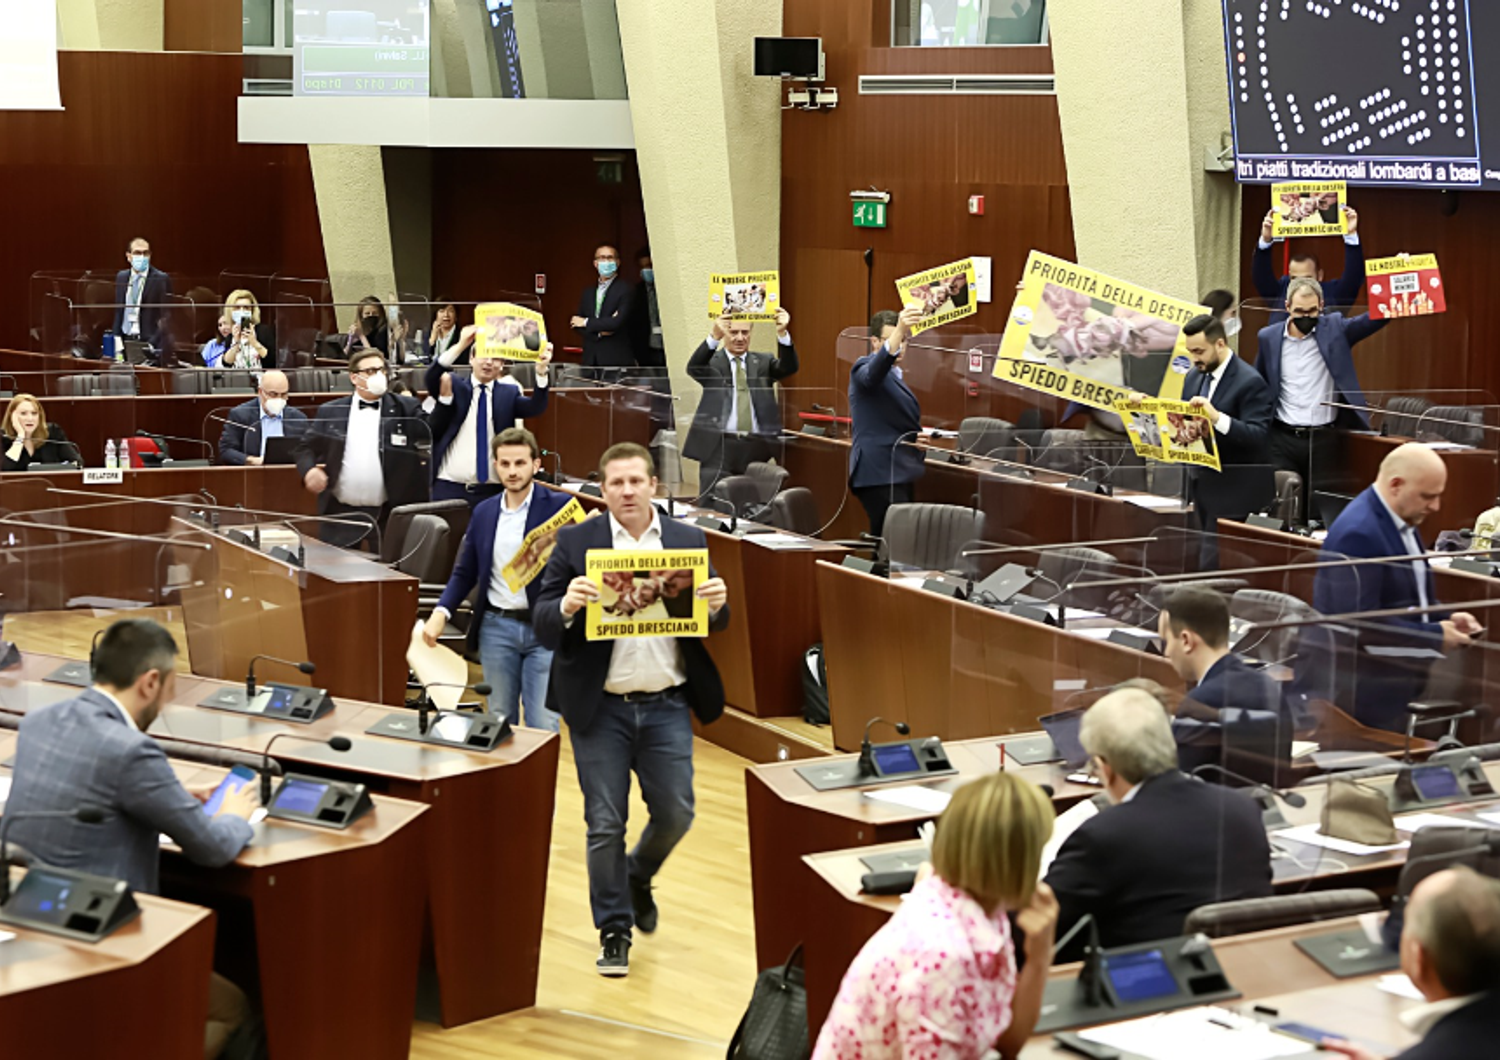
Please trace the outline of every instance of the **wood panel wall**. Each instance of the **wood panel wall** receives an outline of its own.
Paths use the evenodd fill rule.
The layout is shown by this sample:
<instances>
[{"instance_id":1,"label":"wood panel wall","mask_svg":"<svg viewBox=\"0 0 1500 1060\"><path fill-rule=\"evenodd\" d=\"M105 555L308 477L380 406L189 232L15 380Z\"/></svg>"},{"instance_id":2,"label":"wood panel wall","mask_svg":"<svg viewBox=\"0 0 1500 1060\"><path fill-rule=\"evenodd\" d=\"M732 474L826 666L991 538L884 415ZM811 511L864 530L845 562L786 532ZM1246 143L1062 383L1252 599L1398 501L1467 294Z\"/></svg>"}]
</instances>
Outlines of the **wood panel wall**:
<instances>
[{"instance_id":1,"label":"wood panel wall","mask_svg":"<svg viewBox=\"0 0 1500 1060\"><path fill-rule=\"evenodd\" d=\"M1393 321L1380 333L1355 347L1355 360L1361 383L1368 393L1394 391L1417 392L1440 389L1479 389L1490 393L1489 402L1500 401L1500 359L1492 348L1496 243L1500 238L1500 195L1491 192L1451 191L1356 187L1350 189L1350 204L1359 212L1359 229L1367 258L1401 253L1436 253L1446 293L1447 312L1438 316ZM1267 186L1247 185L1242 189L1243 205L1241 300L1256 298L1249 263L1270 198ZM1342 270L1343 243L1335 237L1292 241L1292 250L1316 253L1328 279ZM1247 307L1243 312L1247 333L1265 325L1267 313ZM1254 333L1241 338L1241 353L1253 360L1256 344ZM1283 248L1278 244L1272 251L1280 275ZM1360 305L1368 304L1368 285L1361 294ZM1475 403L1451 399L1439 404Z\"/></svg>"},{"instance_id":2,"label":"wood panel wall","mask_svg":"<svg viewBox=\"0 0 1500 1060\"><path fill-rule=\"evenodd\" d=\"M164 48L168 51L201 51L239 54L242 48L243 28L243 6L241 0L164 0Z\"/></svg>"},{"instance_id":3,"label":"wood panel wall","mask_svg":"<svg viewBox=\"0 0 1500 1060\"><path fill-rule=\"evenodd\" d=\"M302 146L239 144L235 116L241 83L241 56L232 54L95 52L65 51L58 54L62 112L0 112L0 217L7 235L7 251L0 259L0 288L7 296L0 318L0 347L29 349L28 277L36 270L123 268L128 240L138 234L151 239L155 264L181 278L216 276L221 269L309 276L327 275L307 149Z\"/></svg>"},{"instance_id":4,"label":"wood panel wall","mask_svg":"<svg viewBox=\"0 0 1500 1060\"><path fill-rule=\"evenodd\" d=\"M964 73L1051 73L1050 48L891 48L889 0L791 0L785 5L783 34L823 38L828 86L839 88L840 102L834 111L787 110L783 115L781 258L784 300L794 319L801 364L795 387L842 387L847 379L835 373L835 339L842 329L867 324L867 282L871 284L873 309L897 308L895 278L972 254L993 257L995 299L963 323L998 334L1027 253L1034 248L1072 260L1075 255L1063 152L1055 96L860 96L859 74ZM873 188L893 194L886 230L852 227L850 190ZM973 194L985 195L985 215L969 216L966 200ZM873 250L873 268L867 273L862 252Z\"/></svg>"},{"instance_id":5,"label":"wood panel wall","mask_svg":"<svg viewBox=\"0 0 1500 1060\"><path fill-rule=\"evenodd\" d=\"M620 275L633 285L640 280L635 254L647 242L645 216L634 152L624 152L623 179L619 184L600 184L592 151L523 149L506 150L453 148L432 152L432 284L434 297L478 301L493 298L498 290L532 293L536 273L546 274L548 287L542 299L549 335L558 347L579 345L578 336L567 326L584 289L598 283L592 257L599 244L614 244L622 257Z\"/></svg>"}]
</instances>

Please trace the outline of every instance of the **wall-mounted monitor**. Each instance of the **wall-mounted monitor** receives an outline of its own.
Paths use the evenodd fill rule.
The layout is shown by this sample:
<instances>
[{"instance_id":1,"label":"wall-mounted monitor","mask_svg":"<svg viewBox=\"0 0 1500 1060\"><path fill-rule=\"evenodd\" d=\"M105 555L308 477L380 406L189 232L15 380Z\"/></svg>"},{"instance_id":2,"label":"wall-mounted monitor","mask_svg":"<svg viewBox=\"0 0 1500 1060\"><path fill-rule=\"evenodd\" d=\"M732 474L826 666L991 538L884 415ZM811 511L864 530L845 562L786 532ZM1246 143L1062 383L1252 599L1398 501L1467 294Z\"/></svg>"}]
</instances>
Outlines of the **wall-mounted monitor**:
<instances>
[{"instance_id":1,"label":"wall-mounted monitor","mask_svg":"<svg viewBox=\"0 0 1500 1060\"><path fill-rule=\"evenodd\" d=\"M758 76L822 80L824 75L824 56L820 37L755 37L754 42L754 74Z\"/></svg>"}]
</instances>

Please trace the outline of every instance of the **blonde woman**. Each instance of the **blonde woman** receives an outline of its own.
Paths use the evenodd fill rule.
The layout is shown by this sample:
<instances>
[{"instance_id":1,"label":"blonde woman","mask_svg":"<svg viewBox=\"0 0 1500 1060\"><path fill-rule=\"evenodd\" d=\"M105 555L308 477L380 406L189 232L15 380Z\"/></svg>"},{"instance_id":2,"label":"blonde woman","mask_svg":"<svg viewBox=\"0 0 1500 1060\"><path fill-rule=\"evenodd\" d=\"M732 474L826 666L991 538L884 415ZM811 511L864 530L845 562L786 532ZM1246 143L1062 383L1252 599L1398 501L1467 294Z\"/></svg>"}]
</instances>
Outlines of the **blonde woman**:
<instances>
[{"instance_id":1,"label":"blonde woman","mask_svg":"<svg viewBox=\"0 0 1500 1060\"><path fill-rule=\"evenodd\" d=\"M1054 815L1050 799L1034 785L1010 773L994 773L961 787L937 824L930 873L920 880L890 920L867 942L848 969L816 1045L812 1060L979 1060L995 1049L1008 1060L1017 1056L1035 1026L1051 961L1058 907L1050 889L1038 880L1042 850L1052 831ZM1018 973L1009 914L1024 934L1025 967Z\"/></svg>"},{"instance_id":2,"label":"blonde woman","mask_svg":"<svg viewBox=\"0 0 1500 1060\"><path fill-rule=\"evenodd\" d=\"M225 312L231 319L230 345L219 362L222 367L257 371L273 366L274 333L270 327L262 324L260 307L253 293L245 289L239 289L230 293L226 301Z\"/></svg>"},{"instance_id":3,"label":"blonde woman","mask_svg":"<svg viewBox=\"0 0 1500 1060\"><path fill-rule=\"evenodd\" d=\"M23 393L15 396L7 406L0 424L0 471L24 471L33 463L42 464L73 462L77 460L77 450L57 424L49 425L39 400L31 394Z\"/></svg>"}]
</instances>

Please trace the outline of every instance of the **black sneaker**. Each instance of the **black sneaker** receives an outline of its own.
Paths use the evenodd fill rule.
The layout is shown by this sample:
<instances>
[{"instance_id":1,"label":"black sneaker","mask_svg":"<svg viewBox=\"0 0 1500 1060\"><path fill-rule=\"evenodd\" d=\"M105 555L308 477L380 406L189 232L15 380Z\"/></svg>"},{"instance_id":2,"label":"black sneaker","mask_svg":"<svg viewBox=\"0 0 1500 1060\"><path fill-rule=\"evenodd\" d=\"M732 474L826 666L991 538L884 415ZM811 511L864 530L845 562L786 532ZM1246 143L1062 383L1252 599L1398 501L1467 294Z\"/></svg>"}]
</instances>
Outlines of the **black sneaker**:
<instances>
[{"instance_id":1,"label":"black sneaker","mask_svg":"<svg viewBox=\"0 0 1500 1060\"><path fill-rule=\"evenodd\" d=\"M658 909L653 897L650 882L640 882L632 878L629 883L635 927L647 934L655 932L658 922Z\"/></svg>"},{"instance_id":2,"label":"black sneaker","mask_svg":"<svg viewBox=\"0 0 1500 1060\"><path fill-rule=\"evenodd\" d=\"M595 966L600 974L607 977L623 977L628 975L629 967L628 955L631 944L630 938L624 934L616 932L601 933L601 950Z\"/></svg>"}]
</instances>

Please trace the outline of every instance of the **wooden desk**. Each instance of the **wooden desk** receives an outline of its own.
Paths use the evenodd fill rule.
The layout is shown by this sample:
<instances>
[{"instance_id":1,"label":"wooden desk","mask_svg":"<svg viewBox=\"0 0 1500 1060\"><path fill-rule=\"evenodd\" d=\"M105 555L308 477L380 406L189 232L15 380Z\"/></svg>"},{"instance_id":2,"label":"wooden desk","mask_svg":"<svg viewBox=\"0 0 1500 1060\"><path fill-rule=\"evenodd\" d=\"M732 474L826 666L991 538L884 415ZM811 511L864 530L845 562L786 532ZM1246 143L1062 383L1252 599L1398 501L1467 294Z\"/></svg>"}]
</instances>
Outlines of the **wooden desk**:
<instances>
[{"instance_id":1,"label":"wooden desk","mask_svg":"<svg viewBox=\"0 0 1500 1060\"><path fill-rule=\"evenodd\" d=\"M629 441L648 447L656 433L652 415L653 404L665 401L670 408L670 399L632 388L572 387L552 390L546 413L527 422L527 426L535 435L541 447L556 454L556 459L543 458L544 467L552 472L558 464L564 474L582 479L598 472L598 458L612 444Z\"/></svg>"},{"instance_id":2,"label":"wooden desk","mask_svg":"<svg viewBox=\"0 0 1500 1060\"><path fill-rule=\"evenodd\" d=\"M139 1056L162 1060L201 1060L215 939L215 917L211 910L151 895L139 895L140 916L97 943L85 943L6 925L17 937L0 945L0 1027L4 1027L5 1054L17 1057L74 1057Z\"/></svg>"},{"instance_id":3,"label":"wooden desk","mask_svg":"<svg viewBox=\"0 0 1500 1060\"><path fill-rule=\"evenodd\" d=\"M15 392L27 392L43 397L54 394L53 380L63 375L100 373L110 371L110 363L92 358L76 358L69 355L0 349L0 373L15 378ZM144 365L134 368L136 392L143 394L168 394L172 392L172 371ZM92 350L96 355L100 350Z\"/></svg>"},{"instance_id":4,"label":"wooden desk","mask_svg":"<svg viewBox=\"0 0 1500 1060\"><path fill-rule=\"evenodd\" d=\"M1033 731L1039 717L1058 708L1069 693L1138 677L1150 678L1170 689L1182 689L1182 682L1164 658L1020 618L921 589L921 579L884 579L821 561L816 567L835 746L848 752L858 748L866 721L873 716L909 723L915 735L937 735L947 740Z\"/></svg>"},{"instance_id":5,"label":"wooden desk","mask_svg":"<svg viewBox=\"0 0 1500 1060\"><path fill-rule=\"evenodd\" d=\"M1493 448L1438 450L1448 472L1448 483L1442 499L1441 521L1445 526L1472 527L1479 514L1496 505L1500 492L1500 455ZM1346 432L1344 436L1345 480L1351 493L1357 493L1376 480L1380 463L1391 450L1413 439ZM1491 445L1497 436L1492 432L1484 432Z\"/></svg>"},{"instance_id":6,"label":"wooden desk","mask_svg":"<svg viewBox=\"0 0 1500 1060\"><path fill-rule=\"evenodd\" d=\"M862 788L818 792L796 770L811 763L804 761L758 765L746 769L746 802L758 968L781 964L794 947L813 931L806 900L814 882L802 862L804 855L899 840L912 841L917 827L933 815L866 798L862 792L890 785L872 784ZM1000 767L1000 739L992 737L944 743L958 775L926 785L947 792ZM1094 794L1098 789L1068 782L1059 763L1020 768L1010 759L1006 766L1036 783L1051 785L1058 811ZM817 760L819 765L848 762L854 755Z\"/></svg>"}]
</instances>

